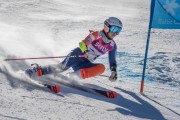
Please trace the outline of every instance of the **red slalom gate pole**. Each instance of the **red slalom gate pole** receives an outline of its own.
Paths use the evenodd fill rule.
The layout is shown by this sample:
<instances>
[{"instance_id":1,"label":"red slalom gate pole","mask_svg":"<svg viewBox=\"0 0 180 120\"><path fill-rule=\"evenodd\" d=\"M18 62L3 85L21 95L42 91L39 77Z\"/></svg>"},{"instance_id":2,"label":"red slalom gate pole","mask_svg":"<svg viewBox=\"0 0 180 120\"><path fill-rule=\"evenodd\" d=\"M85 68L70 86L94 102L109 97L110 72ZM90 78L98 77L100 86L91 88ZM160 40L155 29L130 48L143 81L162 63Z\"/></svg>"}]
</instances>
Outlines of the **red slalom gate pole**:
<instances>
[{"instance_id":1,"label":"red slalom gate pole","mask_svg":"<svg viewBox=\"0 0 180 120\"><path fill-rule=\"evenodd\" d=\"M144 80L142 80L141 83L140 89L140 93L143 94L144 86Z\"/></svg>"},{"instance_id":2,"label":"red slalom gate pole","mask_svg":"<svg viewBox=\"0 0 180 120\"><path fill-rule=\"evenodd\" d=\"M86 56L84 55L80 55L78 56L59 56L45 57L40 57L26 58L10 58L4 59L4 61L8 61L19 60L27 60L40 59L47 59L60 58L67 58L65 57L73 58L78 57L83 58Z\"/></svg>"}]
</instances>

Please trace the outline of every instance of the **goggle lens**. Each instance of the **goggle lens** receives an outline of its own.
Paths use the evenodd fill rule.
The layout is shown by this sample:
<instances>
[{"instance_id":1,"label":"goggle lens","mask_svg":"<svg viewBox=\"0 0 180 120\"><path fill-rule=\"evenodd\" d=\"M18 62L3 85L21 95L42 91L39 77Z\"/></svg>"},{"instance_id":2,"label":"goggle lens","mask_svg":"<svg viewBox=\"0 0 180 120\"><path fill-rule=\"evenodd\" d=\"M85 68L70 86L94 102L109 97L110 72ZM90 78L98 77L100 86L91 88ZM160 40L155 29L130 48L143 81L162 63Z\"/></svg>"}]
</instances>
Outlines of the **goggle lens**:
<instances>
[{"instance_id":1,"label":"goggle lens","mask_svg":"<svg viewBox=\"0 0 180 120\"><path fill-rule=\"evenodd\" d=\"M121 32L122 28L117 26L111 26L110 29L111 34L112 33L116 33L117 35Z\"/></svg>"}]
</instances>

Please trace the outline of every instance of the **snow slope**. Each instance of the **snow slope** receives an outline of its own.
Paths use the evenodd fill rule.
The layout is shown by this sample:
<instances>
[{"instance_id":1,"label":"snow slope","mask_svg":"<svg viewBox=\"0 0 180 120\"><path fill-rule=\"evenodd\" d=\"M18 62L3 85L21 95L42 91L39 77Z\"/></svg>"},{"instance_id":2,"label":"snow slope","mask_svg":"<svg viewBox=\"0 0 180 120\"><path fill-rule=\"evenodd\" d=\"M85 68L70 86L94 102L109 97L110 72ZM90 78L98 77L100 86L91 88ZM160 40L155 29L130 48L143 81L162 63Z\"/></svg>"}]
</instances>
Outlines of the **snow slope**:
<instances>
[{"instance_id":1,"label":"snow slope","mask_svg":"<svg viewBox=\"0 0 180 120\"><path fill-rule=\"evenodd\" d=\"M113 0L113 2L109 0L94 0L90 1L82 0L15 0L0 0L0 62L0 120L7 120L15 119L20 120L32 120L36 119L41 120L72 120L115 120L126 119L130 120L151 119L162 120L166 119L171 120L180 120L180 81L179 77L180 67L180 53L178 49L180 45L179 39L180 35L180 30L152 30L146 78L144 95L139 94L139 91L142 69L149 17L149 12L150 0ZM97 85L103 89L105 88L115 90L118 94L117 99L110 99L64 86L59 84L58 80L52 81L48 81L48 76L40 79L47 82L58 84L62 87L62 94L52 94L49 90L42 88L23 78L23 76L17 72L27 69L31 63L37 63L44 65L56 63L63 59L34 60L28 61L14 61L6 62L2 59L9 57L28 57L51 56L67 55L69 51L78 45L79 41L86 37L89 29L101 30L105 19L110 16L115 16L122 20L124 27L120 35L115 38L117 42L118 48L117 58L119 67L118 70L118 82L111 83L107 78L100 77L84 80L79 80L79 82ZM105 55L95 62L101 62L105 64L107 70L104 74L109 75L107 55ZM69 69L67 72L73 71Z\"/></svg>"}]
</instances>

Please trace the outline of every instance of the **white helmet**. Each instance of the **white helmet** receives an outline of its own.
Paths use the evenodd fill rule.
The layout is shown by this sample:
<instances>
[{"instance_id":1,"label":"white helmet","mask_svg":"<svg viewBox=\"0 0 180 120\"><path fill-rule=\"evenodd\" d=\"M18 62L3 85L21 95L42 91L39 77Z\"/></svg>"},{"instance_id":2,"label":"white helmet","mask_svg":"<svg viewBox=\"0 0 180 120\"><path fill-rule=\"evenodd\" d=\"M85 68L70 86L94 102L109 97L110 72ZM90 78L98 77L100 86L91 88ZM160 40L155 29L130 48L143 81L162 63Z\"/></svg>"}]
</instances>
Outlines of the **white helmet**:
<instances>
[{"instance_id":1,"label":"white helmet","mask_svg":"<svg viewBox=\"0 0 180 120\"><path fill-rule=\"evenodd\" d=\"M121 30L123 26L122 23L118 18L114 17L110 17L104 21L104 31L107 32L105 33L110 32L110 27L112 26L116 26L120 28ZM119 30L119 32L120 32L120 31Z\"/></svg>"}]
</instances>

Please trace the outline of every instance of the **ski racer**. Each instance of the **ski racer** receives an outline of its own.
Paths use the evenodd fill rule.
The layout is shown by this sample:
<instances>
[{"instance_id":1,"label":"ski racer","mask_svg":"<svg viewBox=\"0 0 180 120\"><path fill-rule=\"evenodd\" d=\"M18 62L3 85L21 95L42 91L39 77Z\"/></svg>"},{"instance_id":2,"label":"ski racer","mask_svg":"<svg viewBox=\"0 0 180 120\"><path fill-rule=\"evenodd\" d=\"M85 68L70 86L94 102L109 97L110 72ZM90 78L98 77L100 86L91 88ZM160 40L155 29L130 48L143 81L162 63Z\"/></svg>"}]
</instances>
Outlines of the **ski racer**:
<instances>
[{"instance_id":1,"label":"ski racer","mask_svg":"<svg viewBox=\"0 0 180 120\"><path fill-rule=\"evenodd\" d=\"M94 77L101 74L105 71L105 67L103 64L99 63L93 63L97 58L105 54L106 53L108 53L109 63L111 74L108 80L115 81L117 80L117 68L116 55L117 47L115 41L113 40L115 36L119 35L122 29L122 23L118 18L114 17L110 17L104 21L104 26L103 30L99 31L90 31L90 34L83 40L79 43L79 47L76 48L71 51L68 55L69 56L77 56L84 55L84 57L72 57L74 58L68 57L66 58L61 62L57 64L50 65L41 67L37 65L36 67L30 68L24 72L30 76L40 76L52 73L56 74L56 73L65 71L71 67L75 71L71 73L70 72L69 76L76 76L82 79L93 77Z\"/></svg>"}]
</instances>

